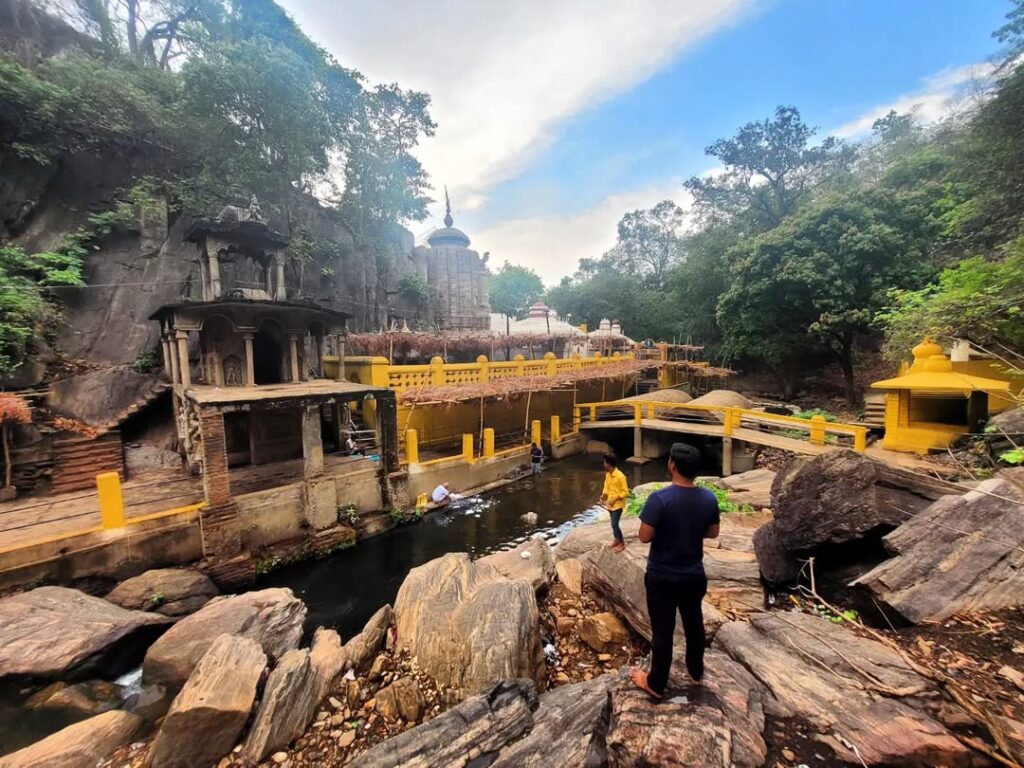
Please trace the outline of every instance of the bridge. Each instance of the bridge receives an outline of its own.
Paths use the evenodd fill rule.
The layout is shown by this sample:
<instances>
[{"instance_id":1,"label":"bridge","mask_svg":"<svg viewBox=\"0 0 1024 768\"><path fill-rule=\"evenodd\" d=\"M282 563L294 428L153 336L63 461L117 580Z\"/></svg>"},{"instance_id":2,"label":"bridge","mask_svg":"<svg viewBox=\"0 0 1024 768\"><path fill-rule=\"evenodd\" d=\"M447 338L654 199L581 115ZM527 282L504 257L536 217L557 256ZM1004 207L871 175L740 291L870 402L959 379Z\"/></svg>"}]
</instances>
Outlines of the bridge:
<instances>
[{"instance_id":1,"label":"bridge","mask_svg":"<svg viewBox=\"0 0 1024 768\"><path fill-rule=\"evenodd\" d=\"M648 400L640 401L617 400L606 402L580 404L575 407L574 420L581 432L615 429L633 429L635 460L642 460L664 455L662 447L645 439L645 433L673 433L722 439L722 473L725 477L733 472L735 441L742 444L766 446L806 455L816 455L838 447L847 447L859 452L867 451L867 427L828 421L819 415L806 419L737 407ZM895 463L890 456L875 456Z\"/></svg>"}]
</instances>

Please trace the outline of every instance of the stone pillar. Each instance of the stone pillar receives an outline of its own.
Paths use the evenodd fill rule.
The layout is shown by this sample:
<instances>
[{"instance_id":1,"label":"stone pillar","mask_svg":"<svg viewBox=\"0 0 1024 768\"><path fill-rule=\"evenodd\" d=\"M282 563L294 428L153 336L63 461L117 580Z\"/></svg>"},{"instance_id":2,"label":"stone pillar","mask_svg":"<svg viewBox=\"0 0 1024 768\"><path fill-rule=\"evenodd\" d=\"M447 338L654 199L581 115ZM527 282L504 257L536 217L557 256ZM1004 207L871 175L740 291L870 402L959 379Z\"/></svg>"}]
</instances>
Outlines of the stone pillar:
<instances>
[{"instance_id":1,"label":"stone pillar","mask_svg":"<svg viewBox=\"0 0 1024 768\"><path fill-rule=\"evenodd\" d=\"M172 337L168 337L165 342L171 365L170 370L171 379L173 384L180 384L181 380L180 375L180 370L178 352L176 344Z\"/></svg>"},{"instance_id":2,"label":"stone pillar","mask_svg":"<svg viewBox=\"0 0 1024 768\"><path fill-rule=\"evenodd\" d=\"M317 374L318 378L325 378L325 368L324 363L326 355L326 340L324 335L321 334L316 336L316 345L318 357L317 370Z\"/></svg>"},{"instance_id":3,"label":"stone pillar","mask_svg":"<svg viewBox=\"0 0 1024 768\"><path fill-rule=\"evenodd\" d=\"M302 414L301 433L304 462L304 474L307 479L318 477L322 475L324 470L324 458L320 420L320 410L318 405L309 405L304 408Z\"/></svg>"},{"instance_id":4,"label":"stone pillar","mask_svg":"<svg viewBox=\"0 0 1024 768\"><path fill-rule=\"evenodd\" d=\"M344 337L340 335L336 337L336 345L338 360L337 380L341 381L345 381L345 344Z\"/></svg>"},{"instance_id":5,"label":"stone pillar","mask_svg":"<svg viewBox=\"0 0 1024 768\"><path fill-rule=\"evenodd\" d=\"M210 506L229 502L231 498L223 415L220 411L211 410L202 412L200 419L200 431L202 443L202 477L205 497Z\"/></svg>"},{"instance_id":6,"label":"stone pillar","mask_svg":"<svg viewBox=\"0 0 1024 768\"><path fill-rule=\"evenodd\" d=\"M245 371L245 381L248 386L255 386L254 363L254 333L244 333L245 361L246 368Z\"/></svg>"},{"instance_id":7,"label":"stone pillar","mask_svg":"<svg viewBox=\"0 0 1024 768\"><path fill-rule=\"evenodd\" d=\"M187 332L179 330L176 333L177 348L179 361L180 378L181 384L185 387L191 386L191 375L189 361L188 338Z\"/></svg>"},{"instance_id":8,"label":"stone pillar","mask_svg":"<svg viewBox=\"0 0 1024 768\"><path fill-rule=\"evenodd\" d=\"M732 465L733 439L730 437L723 438L722 463L722 469L721 471L722 477L729 477L732 473Z\"/></svg>"},{"instance_id":9,"label":"stone pillar","mask_svg":"<svg viewBox=\"0 0 1024 768\"><path fill-rule=\"evenodd\" d=\"M274 260L276 271L276 282L274 296L275 301L287 301L287 296L285 282L285 268L283 255L275 254Z\"/></svg>"},{"instance_id":10,"label":"stone pillar","mask_svg":"<svg viewBox=\"0 0 1024 768\"><path fill-rule=\"evenodd\" d=\"M385 475L399 470L397 405L394 392L390 390L384 390L377 393L375 398L378 436L382 463Z\"/></svg>"},{"instance_id":11,"label":"stone pillar","mask_svg":"<svg viewBox=\"0 0 1024 768\"><path fill-rule=\"evenodd\" d=\"M274 271L271 261L268 260L266 267L265 280L266 278L266 291L269 296L274 297L273 283Z\"/></svg>"},{"instance_id":12,"label":"stone pillar","mask_svg":"<svg viewBox=\"0 0 1024 768\"><path fill-rule=\"evenodd\" d=\"M171 377L172 383L174 380L172 373L173 371L173 367L170 350L170 343L168 337L162 334L161 337L161 347L163 358L164 369L166 376Z\"/></svg>"},{"instance_id":13,"label":"stone pillar","mask_svg":"<svg viewBox=\"0 0 1024 768\"><path fill-rule=\"evenodd\" d=\"M212 298L217 300L221 295L221 281L219 267L219 255L215 249L211 252L208 252L208 256L209 276Z\"/></svg>"},{"instance_id":14,"label":"stone pillar","mask_svg":"<svg viewBox=\"0 0 1024 768\"><path fill-rule=\"evenodd\" d=\"M637 425L634 429L634 437L633 458L643 458L643 449L642 428Z\"/></svg>"},{"instance_id":15,"label":"stone pillar","mask_svg":"<svg viewBox=\"0 0 1024 768\"><path fill-rule=\"evenodd\" d=\"M292 382L300 382L300 377L298 346L298 338L296 334L289 334L290 360L290 373Z\"/></svg>"}]
</instances>

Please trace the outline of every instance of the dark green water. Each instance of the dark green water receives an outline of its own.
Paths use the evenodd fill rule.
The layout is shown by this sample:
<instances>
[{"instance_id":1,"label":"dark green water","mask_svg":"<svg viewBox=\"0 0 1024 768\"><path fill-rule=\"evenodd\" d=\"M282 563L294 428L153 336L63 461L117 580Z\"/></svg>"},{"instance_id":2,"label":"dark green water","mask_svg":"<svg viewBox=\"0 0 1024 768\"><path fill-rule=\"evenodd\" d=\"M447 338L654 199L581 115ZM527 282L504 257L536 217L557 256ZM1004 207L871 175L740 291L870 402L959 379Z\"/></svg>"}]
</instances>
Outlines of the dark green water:
<instances>
[{"instance_id":1,"label":"dark green water","mask_svg":"<svg viewBox=\"0 0 1024 768\"><path fill-rule=\"evenodd\" d=\"M428 515L421 521L360 542L357 546L318 561L304 561L273 572L262 578L256 588L289 587L308 605L307 630L322 626L337 629L345 640L359 632L372 614L384 604L392 603L404 578L410 569L450 552L465 552L475 558L511 547L540 532L548 540L560 538L572 527L592 519L596 513L592 508L602 492L603 474L600 456L578 456L548 465L539 476L533 476L480 496L459 501L446 510ZM631 485L665 479L667 470L661 461L639 467L623 466ZM531 511L539 515L536 525L524 524L519 517Z\"/></svg>"}]
</instances>

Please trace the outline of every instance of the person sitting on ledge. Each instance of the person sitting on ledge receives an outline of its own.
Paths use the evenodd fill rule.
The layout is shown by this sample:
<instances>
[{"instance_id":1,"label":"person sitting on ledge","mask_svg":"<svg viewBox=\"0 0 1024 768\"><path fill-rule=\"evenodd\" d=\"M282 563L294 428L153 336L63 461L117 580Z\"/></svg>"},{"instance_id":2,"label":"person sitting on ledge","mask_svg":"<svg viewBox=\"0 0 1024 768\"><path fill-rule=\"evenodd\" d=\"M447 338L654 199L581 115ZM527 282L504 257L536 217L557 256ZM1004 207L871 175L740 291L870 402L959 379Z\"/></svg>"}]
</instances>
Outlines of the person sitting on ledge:
<instances>
[{"instance_id":1,"label":"person sitting on ledge","mask_svg":"<svg viewBox=\"0 0 1024 768\"><path fill-rule=\"evenodd\" d=\"M355 456L361 456L363 454L351 433L348 433L345 442L345 450L348 455Z\"/></svg>"},{"instance_id":2,"label":"person sitting on ledge","mask_svg":"<svg viewBox=\"0 0 1024 768\"><path fill-rule=\"evenodd\" d=\"M433 491L431 495L432 502L439 507L444 507L451 503L456 497L451 491L450 483L445 482L437 486Z\"/></svg>"}]
</instances>

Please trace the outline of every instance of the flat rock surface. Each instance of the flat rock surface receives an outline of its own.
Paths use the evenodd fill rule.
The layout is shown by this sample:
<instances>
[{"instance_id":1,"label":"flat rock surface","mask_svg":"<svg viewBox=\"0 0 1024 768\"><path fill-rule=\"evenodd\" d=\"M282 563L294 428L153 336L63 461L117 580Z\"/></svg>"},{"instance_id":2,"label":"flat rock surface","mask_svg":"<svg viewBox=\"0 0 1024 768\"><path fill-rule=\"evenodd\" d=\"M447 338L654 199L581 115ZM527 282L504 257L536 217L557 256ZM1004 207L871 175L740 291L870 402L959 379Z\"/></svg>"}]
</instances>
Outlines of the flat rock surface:
<instances>
[{"instance_id":1,"label":"flat rock surface","mask_svg":"<svg viewBox=\"0 0 1024 768\"><path fill-rule=\"evenodd\" d=\"M760 468L722 478L715 483L729 491L729 500L738 504L748 504L756 509L771 507L771 490L776 473L768 469Z\"/></svg>"},{"instance_id":2,"label":"flat rock surface","mask_svg":"<svg viewBox=\"0 0 1024 768\"><path fill-rule=\"evenodd\" d=\"M818 739L841 759L856 765L861 757L867 765L928 765L961 766L969 763L968 751L948 730L922 709L918 696L932 692L930 682L916 674L897 651L884 644L858 636L851 630L821 618L797 612L752 615L748 621L727 623L720 628L714 644L744 666L772 695L766 702L767 711L780 717L795 717L807 721L819 732Z\"/></svg>"},{"instance_id":3,"label":"flat rock surface","mask_svg":"<svg viewBox=\"0 0 1024 768\"><path fill-rule=\"evenodd\" d=\"M173 617L179 617L193 613L219 594L218 588L206 575L194 570L169 568L150 570L120 583L105 597L108 601L127 609L147 610Z\"/></svg>"},{"instance_id":4,"label":"flat rock surface","mask_svg":"<svg viewBox=\"0 0 1024 768\"><path fill-rule=\"evenodd\" d=\"M0 599L0 677L21 676L54 679L65 679L76 674L80 668L123 650L136 641L142 647L171 624L171 619L154 613L127 610L106 601L69 588L48 586Z\"/></svg>"},{"instance_id":5,"label":"flat rock surface","mask_svg":"<svg viewBox=\"0 0 1024 768\"><path fill-rule=\"evenodd\" d=\"M143 730L144 722L140 717L123 711L109 711L67 727L28 747L0 758L0 768L93 768L120 747L128 743Z\"/></svg>"},{"instance_id":6,"label":"flat rock surface","mask_svg":"<svg viewBox=\"0 0 1024 768\"><path fill-rule=\"evenodd\" d=\"M473 563L465 553L446 555L411 570L399 590L394 609L399 646L408 648L420 667L440 684L453 688L464 696L487 690L498 681L516 678L528 678L540 683L544 678L543 657L539 635L539 614L533 586L529 581L504 579L494 568L482 563Z\"/></svg>"},{"instance_id":7,"label":"flat rock surface","mask_svg":"<svg viewBox=\"0 0 1024 768\"><path fill-rule=\"evenodd\" d=\"M524 579L532 584L536 592L541 592L549 587L555 576L554 558L550 547L540 539L530 539L511 550L497 553L481 558L478 562L490 565L507 578L514 579Z\"/></svg>"},{"instance_id":8,"label":"flat rock surface","mask_svg":"<svg viewBox=\"0 0 1024 768\"><path fill-rule=\"evenodd\" d=\"M945 496L883 538L886 548L895 555L853 582L869 591L877 603L894 611L907 621L917 622L942 620L956 613L1013 607L1024 603L1024 479L1024 469L1015 469L985 481L962 496Z\"/></svg>"},{"instance_id":9,"label":"flat rock surface","mask_svg":"<svg viewBox=\"0 0 1024 768\"><path fill-rule=\"evenodd\" d=\"M173 702L152 745L149 756L151 768L190 768L214 764L234 747L248 718L256 695L257 686L268 659L256 640L223 634L214 640Z\"/></svg>"},{"instance_id":10,"label":"flat rock surface","mask_svg":"<svg viewBox=\"0 0 1024 768\"><path fill-rule=\"evenodd\" d=\"M208 649L220 635L227 634L256 640L271 659L277 660L287 651L297 647L301 638L306 614L306 606L287 588L273 588L232 596L215 598L195 613L182 619L149 648L143 666L144 682L164 684L173 689L180 688Z\"/></svg>"}]
</instances>

